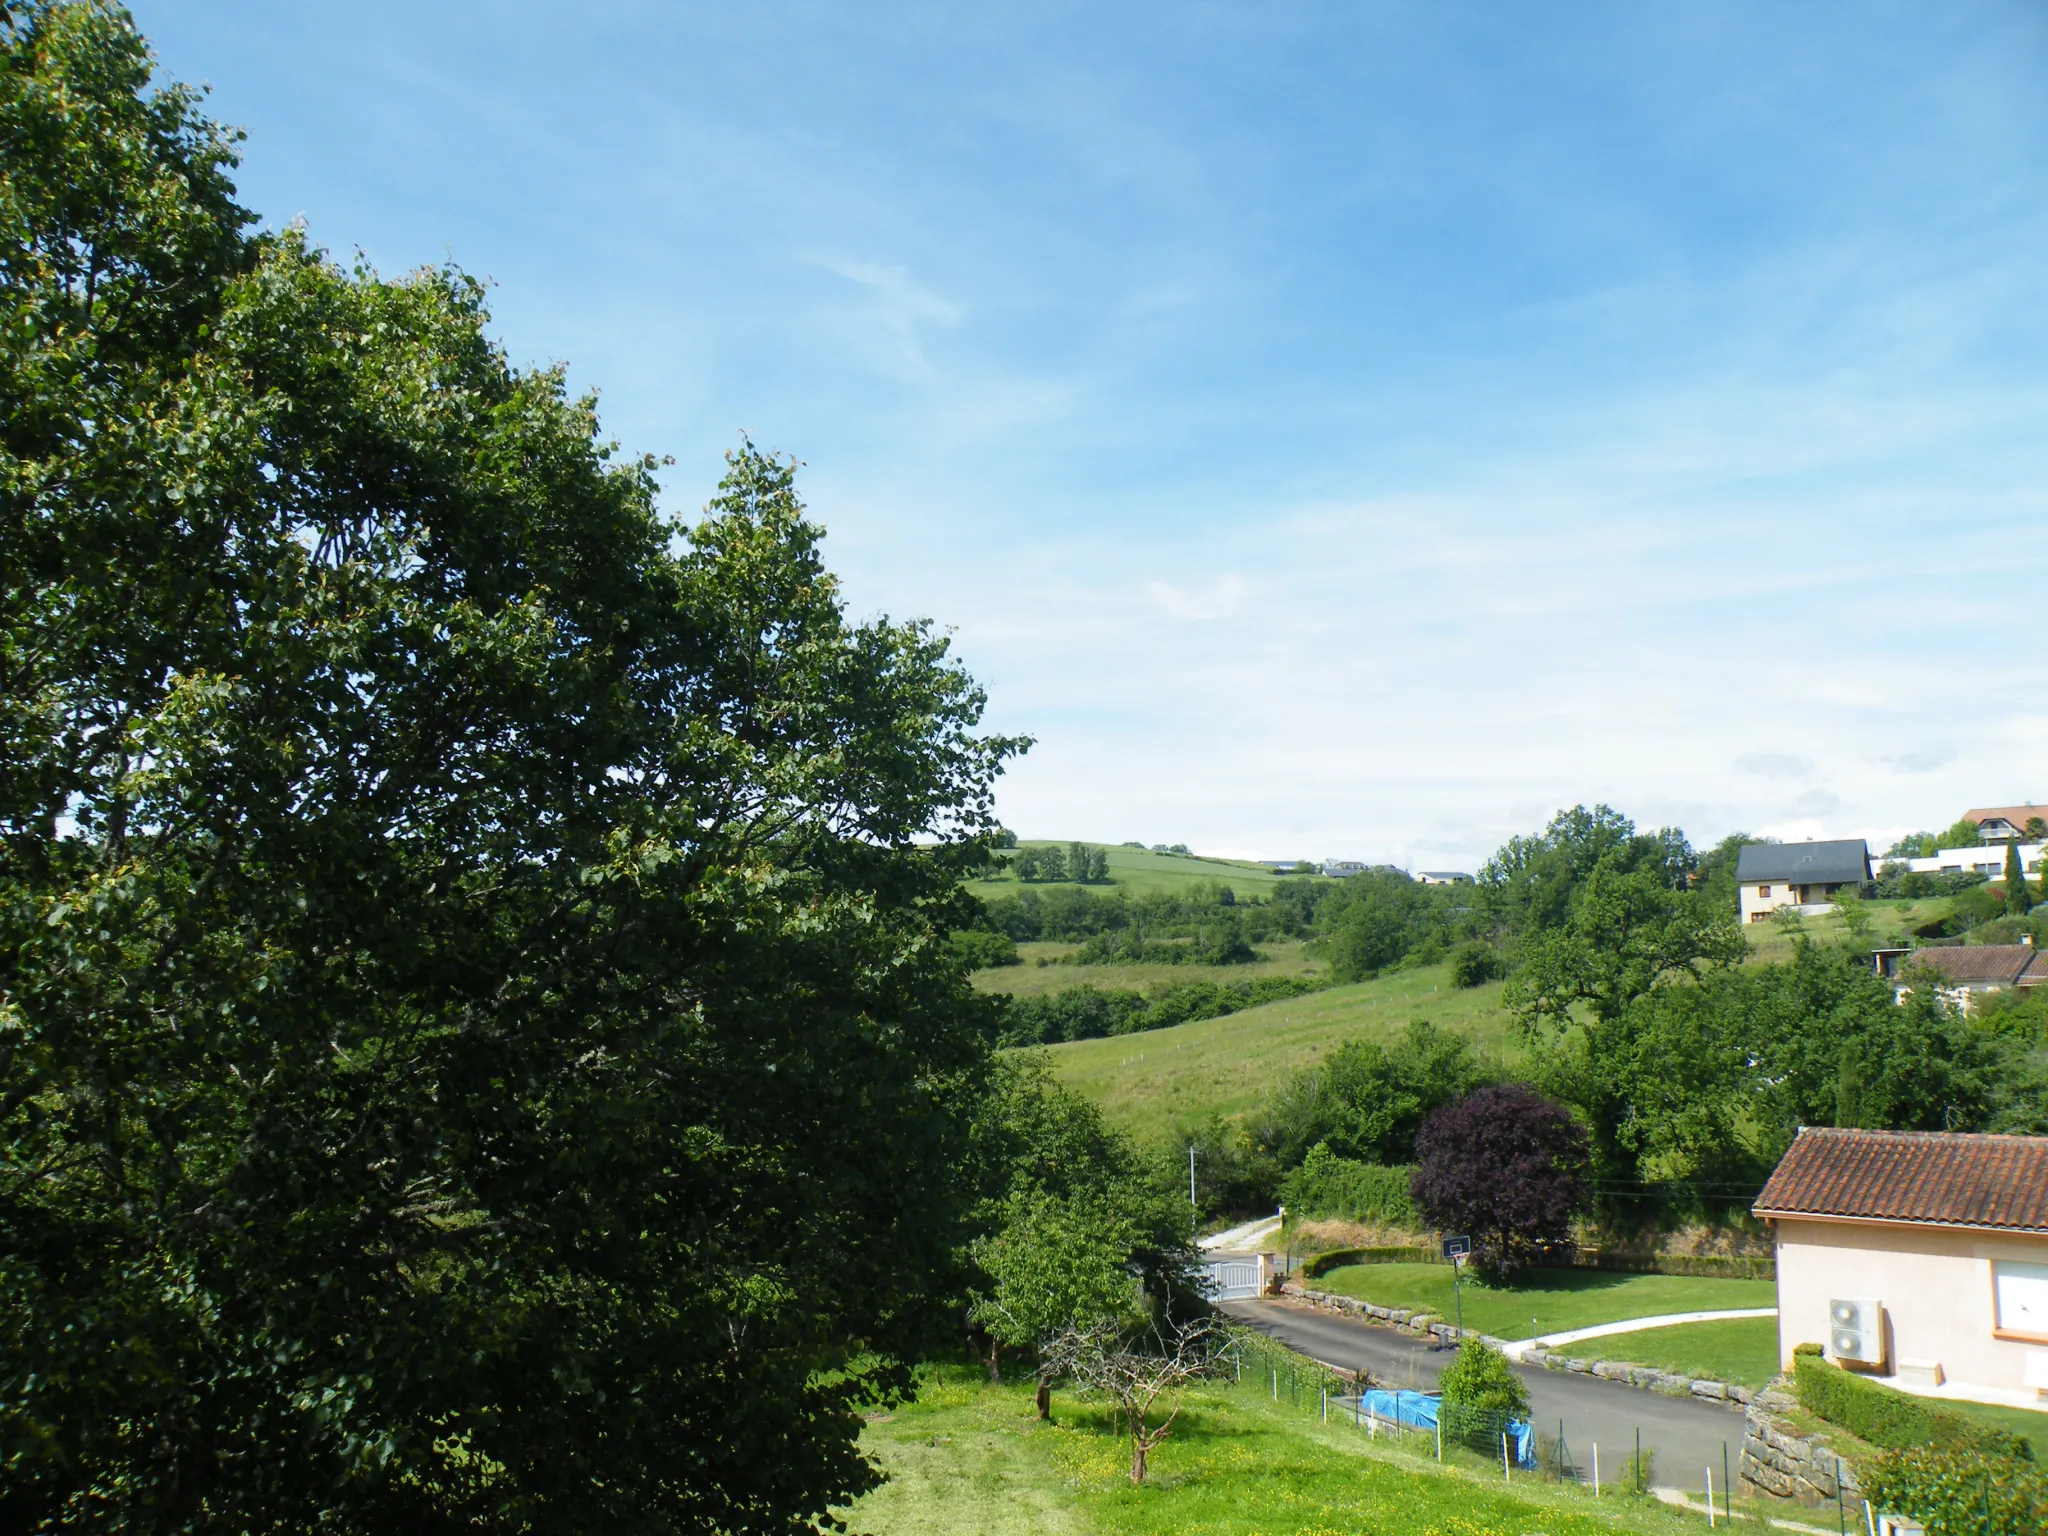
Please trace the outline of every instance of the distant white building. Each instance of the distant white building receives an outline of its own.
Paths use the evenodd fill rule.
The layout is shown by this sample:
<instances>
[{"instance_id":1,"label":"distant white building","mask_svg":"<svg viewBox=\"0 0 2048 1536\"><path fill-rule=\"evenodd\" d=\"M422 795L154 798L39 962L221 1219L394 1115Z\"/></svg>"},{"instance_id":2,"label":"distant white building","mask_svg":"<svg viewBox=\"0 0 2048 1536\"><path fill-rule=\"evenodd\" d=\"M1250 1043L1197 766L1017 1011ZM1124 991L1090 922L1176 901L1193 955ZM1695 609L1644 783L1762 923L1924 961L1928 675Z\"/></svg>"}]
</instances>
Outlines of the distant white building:
<instances>
[{"instance_id":1,"label":"distant white building","mask_svg":"<svg viewBox=\"0 0 2048 1536\"><path fill-rule=\"evenodd\" d=\"M1871 879L1868 846L1862 838L1785 844L1749 844L1739 851L1736 875L1740 922L1763 922L1778 908L1792 906L1808 916L1833 911L1833 896L1844 887L1860 887Z\"/></svg>"},{"instance_id":2,"label":"distant white building","mask_svg":"<svg viewBox=\"0 0 2048 1536\"><path fill-rule=\"evenodd\" d=\"M1420 883L1427 885L1451 885L1472 883L1472 876L1464 872L1442 871L1419 871L1415 877Z\"/></svg>"},{"instance_id":3,"label":"distant white building","mask_svg":"<svg viewBox=\"0 0 2048 1536\"><path fill-rule=\"evenodd\" d=\"M1887 859L1882 862L1882 869L1904 868L1913 873L1938 873L1971 872L1997 878L2004 874L2006 844L1998 843L1985 846L1939 850L1934 856L1921 858ZM2022 868L2037 876L2042 866L2044 850L2048 850L2048 842L2037 841L2018 845Z\"/></svg>"},{"instance_id":4,"label":"distant white building","mask_svg":"<svg viewBox=\"0 0 2048 1536\"><path fill-rule=\"evenodd\" d=\"M1321 866L1321 871L1325 876L1342 878L1364 873L1371 867L1364 862L1344 860L1325 860Z\"/></svg>"}]
</instances>

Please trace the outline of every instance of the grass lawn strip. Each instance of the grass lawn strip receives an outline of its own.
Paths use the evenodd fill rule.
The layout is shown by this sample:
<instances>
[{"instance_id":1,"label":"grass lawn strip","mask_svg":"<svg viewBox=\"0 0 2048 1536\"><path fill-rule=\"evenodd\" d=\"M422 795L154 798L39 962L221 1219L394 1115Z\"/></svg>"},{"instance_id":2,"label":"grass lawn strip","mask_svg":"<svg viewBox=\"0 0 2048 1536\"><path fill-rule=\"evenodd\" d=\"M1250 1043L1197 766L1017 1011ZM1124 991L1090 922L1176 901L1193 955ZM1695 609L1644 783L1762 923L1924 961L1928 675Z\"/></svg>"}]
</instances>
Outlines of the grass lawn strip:
<instances>
[{"instance_id":1,"label":"grass lawn strip","mask_svg":"<svg viewBox=\"0 0 2048 1536\"><path fill-rule=\"evenodd\" d=\"M1777 1324L1773 1318L1693 1323L1623 1334L1563 1347L1560 1352L1576 1358L1622 1361L1652 1367L1672 1374L1710 1379L1760 1390L1779 1370Z\"/></svg>"},{"instance_id":2,"label":"grass lawn strip","mask_svg":"<svg viewBox=\"0 0 2048 1536\"><path fill-rule=\"evenodd\" d=\"M1508 1340L1529 1339L1577 1328L1661 1314L1774 1306L1776 1299L1773 1281L1634 1274L1575 1269L1535 1271L1527 1284L1502 1290L1485 1286L1469 1275L1463 1283L1463 1325ZM1452 1275L1447 1265L1410 1263L1339 1266L1310 1283L1315 1287L1389 1307L1431 1311L1446 1320L1456 1317ZM1612 1358L1625 1358L1630 1347L1617 1342ZM1566 1347L1575 1354L1594 1343Z\"/></svg>"},{"instance_id":3,"label":"grass lawn strip","mask_svg":"<svg viewBox=\"0 0 2048 1536\"><path fill-rule=\"evenodd\" d=\"M878 1536L1007 1536L1011 1531L1098 1532L1118 1536L1519 1536L1537 1530L1549 1536L1690 1533L1700 1518L1611 1492L1596 1501L1587 1490L1520 1473L1505 1487L1495 1465L1456 1450L1444 1466L1415 1452L1373 1446L1346 1423L1321 1424L1314 1414L1272 1402L1253 1386L1213 1385L1192 1393L1171 1437L1154 1452L1152 1478L1141 1488L1127 1482L1128 1447L1106 1409L1058 1392L1053 1426L1037 1424L1027 1383L990 1386L969 1368L937 1372L917 1402L870 1426L862 1444L890 1474L892 1482L846 1512L852 1529Z\"/></svg>"}]
</instances>

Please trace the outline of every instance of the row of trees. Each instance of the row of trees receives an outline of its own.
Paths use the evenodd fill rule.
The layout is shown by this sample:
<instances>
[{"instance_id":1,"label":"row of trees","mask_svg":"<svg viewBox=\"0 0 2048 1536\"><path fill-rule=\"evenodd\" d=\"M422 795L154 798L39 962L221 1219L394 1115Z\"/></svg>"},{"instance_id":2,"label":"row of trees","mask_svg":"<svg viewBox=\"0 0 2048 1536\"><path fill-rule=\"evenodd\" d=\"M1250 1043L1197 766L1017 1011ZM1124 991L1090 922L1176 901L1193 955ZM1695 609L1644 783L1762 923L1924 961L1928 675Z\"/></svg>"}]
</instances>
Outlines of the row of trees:
<instances>
[{"instance_id":1,"label":"row of trees","mask_svg":"<svg viewBox=\"0 0 2048 1536\"><path fill-rule=\"evenodd\" d=\"M1025 882L1070 882L1082 884L1107 884L1110 878L1107 854L1102 849L1075 842L1063 849L1055 845L1023 849L1001 863Z\"/></svg>"}]
</instances>

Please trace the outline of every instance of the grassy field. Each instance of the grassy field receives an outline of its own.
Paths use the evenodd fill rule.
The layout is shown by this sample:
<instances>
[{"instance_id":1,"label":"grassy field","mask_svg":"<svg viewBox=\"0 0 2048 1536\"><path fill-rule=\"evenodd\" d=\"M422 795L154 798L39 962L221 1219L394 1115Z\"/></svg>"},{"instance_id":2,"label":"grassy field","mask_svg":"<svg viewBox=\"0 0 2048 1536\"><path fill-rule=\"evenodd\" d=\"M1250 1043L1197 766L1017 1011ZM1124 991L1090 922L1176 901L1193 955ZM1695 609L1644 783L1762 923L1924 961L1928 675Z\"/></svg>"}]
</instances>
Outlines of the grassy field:
<instances>
[{"instance_id":1,"label":"grassy field","mask_svg":"<svg viewBox=\"0 0 2048 1536\"><path fill-rule=\"evenodd\" d=\"M1163 1136L1175 1121L1209 1114L1240 1115L1256 1106L1279 1081L1354 1035L1391 1036L1417 1017L1466 1034L1483 1047L1502 1049L1508 1044L1508 1020L1500 1005L1500 984L1462 990L1451 987L1447 966L1435 966L1336 988L1218 1018L1143 1033L1070 1043L1049 1048L1056 1075L1100 1106L1111 1121L1143 1140ZM1105 985L1121 985L1107 973L1135 968L1091 967Z\"/></svg>"},{"instance_id":2,"label":"grassy field","mask_svg":"<svg viewBox=\"0 0 2048 1536\"><path fill-rule=\"evenodd\" d=\"M1220 881L1240 897L1262 899L1283 879L1322 879L1318 876L1281 876L1259 864L1174 855L1165 855L1112 845L1086 844L1106 852L1110 882L1133 894L1159 891L1176 892L1202 881ZM969 883L967 890L984 899L1013 896L1025 889L1053 889L1058 883L1027 885L1009 874L999 878ZM1022 840L1020 847L1067 847L1068 843L1056 840ZM1085 888L1101 892L1107 888L1096 886Z\"/></svg>"},{"instance_id":3,"label":"grassy field","mask_svg":"<svg viewBox=\"0 0 2048 1536\"><path fill-rule=\"evenodd\" d=\"M1503 1290L1487 1287L1468 1274L1462 1283L1464 1324L1501 1338L1520 1339L1645 1316L1708 1310L1727 1310L1775 1306L1775 1284L1771 1281L1632 1274L1575 1270L1536 1270L1527 1284ZM1450 1266L1435 1264L1391 1263L1346 1266L1330 1270L1313 1283L1319 1288L1391 1307L1428 1309L1449 1320L1456 1311ZM1615 1359L1642 1334L1598 1346Z\"/></svg>"},{"instance_id":4,"label":"grassy field","mask_svg":"<svg viewBox=\"0 0 2048 1536\"><path fill-rule=\"evenodd\" d=\"M1890 900L1867 902L1871 923L1860 941L1866 948L1922 942L1908 937L1913 928L1947 913L1953 904L1953 897L1935 897L1912 901ZM1821 944L1848 943L1851 937L1837 914L1802 919L1796 931L1783 928L1774 922L1751 924L1742 929L1751 951L1748 964L1784 962L1792 957L1795 931Z\"/></svg>"},{"instance_id":5,"label":"grassy field","mask_svg":"<svg viewBox=\"0 0 2048 1536\"><path fill-rule=\"evenodd\" d=\"M1172 1435L1153 1453L1151 1476L1143 1487L1127 1481L1128 1452L1106 1409L1056 1393L1054 1424L1038 1424L1026 1385L991 1386L967 1369L934 1374L915 1403L871 1424L862 1443L889 1475L889 1482L844 1513L852 1530L878 1536L1006 1536L1042 1533L1112 1536L1421 1536L1610 1536L1691 1533L1702 1517L1611 1493L1596 1502L1587 1490L1520 1474L1504 1487L1498 1465L1454 1451L1442 1466L1413 1451L1373 1445L1342 1420L1326 1425L1253 1387L1209 1386L1194 1392Z\"/></svg>"},{"instance_id":6,"label":"grassy field","mask_svg":"<svg viewBox=\"0 0 2048 1536\"><path fill-rule=\"evenodd\" d=\"M1038 964L1039 959L1055 960L1080 948L1079 944L1047 942L1024 943L1017 946L1023 964L993 968L976 973L972 982L980 992L1032 995L1084 985L1142 990L1197 981L1237 983L1270 976L1309 977L1321 969L1308 956L1302 940L1265 941L1256 947L1269 958L1262 962L1225 966L1154 964L1113 966Z\"/></svg>"},{"instance_id":7,"label":"grassy field","mask_svg":"<svg viewBox=\"0 0 2048 1536\"><path fill-rule=\"evenodd\" d=\"M1566 1352L1579 1357L1625 1361L1691 1377L1703 1377L1757 1389L1767 1384L1779 1371L1777 1323L1772 1317L1679 1325L1568 1345Z\"/></svg>"}]
</instances>

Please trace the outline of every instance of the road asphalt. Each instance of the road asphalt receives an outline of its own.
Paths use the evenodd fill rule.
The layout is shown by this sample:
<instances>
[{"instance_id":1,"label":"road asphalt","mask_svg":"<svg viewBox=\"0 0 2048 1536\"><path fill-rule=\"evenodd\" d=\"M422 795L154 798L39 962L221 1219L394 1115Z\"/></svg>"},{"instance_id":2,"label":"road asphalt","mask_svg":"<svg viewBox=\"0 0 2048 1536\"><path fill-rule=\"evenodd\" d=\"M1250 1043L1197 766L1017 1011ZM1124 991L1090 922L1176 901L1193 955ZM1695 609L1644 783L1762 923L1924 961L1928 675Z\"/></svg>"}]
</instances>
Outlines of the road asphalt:
<instances>
[{"instance_id":1,"label":"road asphalt","mask_svg":"<svg viewBox=\"0 0 2048 1536\"><path fill-rule=\"evenodd\" d=\"M1529 1387L1534 1425L1543 1434L1556 1435L1561 1419L1567 1445L1582 1469L1590 1469L1593 1443L1598 1442L1603 1483L1617 1476L1640 1428L1644 1449L1654 1451L1653 1483L1700 1492L1705 1469L1711 1466L1718 1499L1723 1480L1723 1446L1731 1469L1739 1448L1744 1420L1742 1408L1689 1398L1672 1398L1579 1375L1515 1365ZM1434 1391L1437 1377L1453 1357L1449 1348L1438 1348L1393 1331L1280 1300L1222 1302L1221 1311L1314 1359L1349 1371L1368 1370L1378 1385Z\"/></svg>"}]
</instances>

